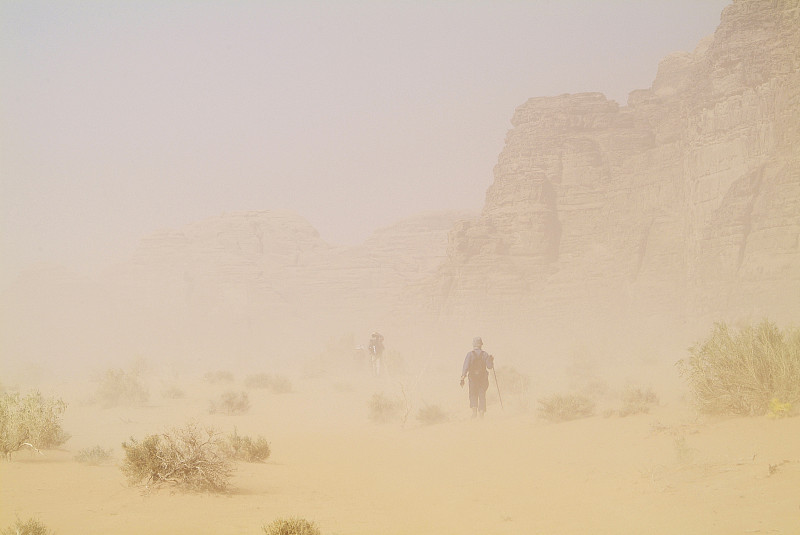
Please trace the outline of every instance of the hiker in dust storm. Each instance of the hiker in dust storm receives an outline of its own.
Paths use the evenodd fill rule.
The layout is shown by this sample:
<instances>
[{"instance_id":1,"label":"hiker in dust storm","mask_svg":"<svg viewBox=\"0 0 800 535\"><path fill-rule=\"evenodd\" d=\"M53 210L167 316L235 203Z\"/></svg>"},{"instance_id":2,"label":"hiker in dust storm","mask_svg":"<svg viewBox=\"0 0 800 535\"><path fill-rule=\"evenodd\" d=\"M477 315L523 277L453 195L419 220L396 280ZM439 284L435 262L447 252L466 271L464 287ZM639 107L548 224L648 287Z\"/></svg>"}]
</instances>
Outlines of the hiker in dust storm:
<instances>
[{"instance_id":1,"label":"hiker in dust storm","mask_svg":"<svg viewBox=\"0 0 800 535\"><path fill-rule=\"evenodd\" d=\"M368 348L371 360L373 375L376 377L380 376L381 370L381 364L382 354L384 350L383 337L379 332L373 332L369 344Z\"/></svg>"},{"instance_id":2,"label":"hiker in dust storm","mask_svg":"<svg viewBox=\"0 0 800 535\"><path fill-rule=\"evenodd\" d=\"M494 369L494 357L486 352L482 350L483 343L480 337L473 338L473 350L467 353L463 364L460 385L464 386L465 378L469 376L469 394L470 406L472 410L472 418L474 418L479 414L482 419L486 410L486 394L489 384L488 369Z\"/></svg>"}]
</instances>

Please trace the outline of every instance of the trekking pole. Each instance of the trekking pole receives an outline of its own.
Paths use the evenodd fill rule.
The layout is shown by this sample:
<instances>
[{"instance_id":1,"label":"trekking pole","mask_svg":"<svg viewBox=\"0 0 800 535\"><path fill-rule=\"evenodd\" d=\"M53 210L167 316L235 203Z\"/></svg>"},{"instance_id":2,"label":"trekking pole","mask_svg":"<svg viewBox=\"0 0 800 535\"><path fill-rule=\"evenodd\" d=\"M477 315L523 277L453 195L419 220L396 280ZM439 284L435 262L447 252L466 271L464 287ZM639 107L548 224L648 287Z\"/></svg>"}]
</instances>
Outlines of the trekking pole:
<instances>
[{"instance_id":1,"label":"trekking pole","mask_svg":"<svg viewBox=\"0 0 800 535\"><path fill-rule=\"evenodd\" d=\"M504 412L504 410L501 393L500 392L499 385L497 380L496 371L494 367L492 369L496 386L498 393L498 397L500 402L501 408Z\"/></svg>"}]
</instances>

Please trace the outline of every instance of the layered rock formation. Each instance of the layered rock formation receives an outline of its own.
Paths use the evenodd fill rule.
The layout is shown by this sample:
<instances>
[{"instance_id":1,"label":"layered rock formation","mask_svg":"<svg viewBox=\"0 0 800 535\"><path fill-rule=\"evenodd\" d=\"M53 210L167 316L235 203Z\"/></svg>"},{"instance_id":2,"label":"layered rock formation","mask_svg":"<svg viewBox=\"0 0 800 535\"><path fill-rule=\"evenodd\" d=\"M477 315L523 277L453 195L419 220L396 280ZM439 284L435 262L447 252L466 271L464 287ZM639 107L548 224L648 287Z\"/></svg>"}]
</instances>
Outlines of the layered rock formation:
<instances>
[{"instance_id":1,"label":"layered rock formation","mask_svg":"<svg viewBox=\"0 0 800 535\"><path fill-rule=\"evenodd\" d=\"M782 321L795 320L800 310L800 8L798 1L738 0L724 10L718 30L692 53L675 54L662 61L652 88L632 92L624 108L596 93L531 99L516 110L479 220L459 224L451 233L447 261L436 276L418 289L418 297L437 318L469 318L515 328L558 323L599 323L691 325L716 320L767 316Z\"/></svg>"}]
</instances>

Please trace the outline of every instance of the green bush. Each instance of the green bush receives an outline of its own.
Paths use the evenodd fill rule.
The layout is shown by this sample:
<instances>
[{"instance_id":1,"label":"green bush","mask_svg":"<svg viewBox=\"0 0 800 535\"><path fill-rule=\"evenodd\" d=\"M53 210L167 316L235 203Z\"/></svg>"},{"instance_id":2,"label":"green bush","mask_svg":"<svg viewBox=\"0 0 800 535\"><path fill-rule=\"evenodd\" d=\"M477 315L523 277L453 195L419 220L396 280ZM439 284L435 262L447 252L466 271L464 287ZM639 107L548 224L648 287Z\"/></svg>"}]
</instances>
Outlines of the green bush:
<instances>
[{"instance_id":1,"label":"green bush","mask_svg":"<svg viewBox=\"0 0 800 535\"><path fill-rule=\"evenodd\" d=\"M52 532L41 522L34 518L31 518L24 522L18 519L16 521L14 525L8 527L2 531L2 535L50 535Z\"/></svg>"},{"instance_id":2,"label":"green bush","mask_svg":"<svg viewBox=\"0 0 800 535\"><path fill-rule=\"evenodd\" d=\"M794 330L783 331L768 320L754 326L747 326L735 332L723 323L716 324L709 338L690 349L690 356L678 362L680 373L687 381L697 407L701 412L715 414L759 415L767 413L772 405L797 404L800 400L800 331Z\"/></svg>"},{"instance_id":3,"label":"green bush","mask_svg":"<svg viewBox=\"0 0 800 535\"><path fill-rule=\"evenodd\" d=\"M594 414L595 403L589 398L579 395L561 395L557 394L546 398L540 398L538 402L540 406L538 412L540 417L552 421L565 421L588 417Z\"/></svg>"},{"instance_id":4,"label":"green bush","mask_svg":"<svg viewBox=\"0 0 800 535\"><path fill-rule=\"evenodd\" d=\"M141 442L131 438L129 442L121 444L126 456L120 468L131 484L138 484L143 482L147 485L171 484L183 490L220 492L226 490L233 471L233 467L215 431L209 428L201 431L196 424L191 423L181 428L175 428L162 434L146 436Z\"/></svg>"},{"instance_id":5,"label":"green bush","mask_svg":"<svg viewBox=\"0 0 800 535\"><path fill-rule=\"evenodd\" d=\"M320 531L315 524L304 519L296 517L291 517L284 519L278 519L267 525L263 526L263 530L266 535L320 535Z\"/></svg>"},{"instance_id":6,"label":"green bush","mask_svg":"<svg viewBox=\"0 0 800 535\"><path fill-rule=\"evenodd\" d=\"M251 437L239 435L236 430L226 438L222 444L225 452L230 458L246 462L263 462L270 456L271 452L269 444L264 437L259 436L254 441Z\"/></svg>"},{"instance_id":7,"label":"green bush","mask_svg":"<svg viewBox=\"0 0 800 535\"><path fill-rule=\"evenodd\" d=\"M18 393L6 393L0 394L0 450L9 460L12 453L26 446L36 450L57 447L66 442L71 437L61 428L61 419L67 405L60 399L46 398L38 391L34 391L23 397Z\"/></svg>"},{"instance_id":8,"label":"green bush","mask_svg":"<svg viewBox=\"0 0 800 535\"><path fill-rule=\"evenodd\" d=\"M74 458L77 462L90 465L98 465L107 462L111 459L113 451L112 449L105 449L99 446L95 446L94 448L86 448L78 452Z\"/></svg>"}]
</instances>

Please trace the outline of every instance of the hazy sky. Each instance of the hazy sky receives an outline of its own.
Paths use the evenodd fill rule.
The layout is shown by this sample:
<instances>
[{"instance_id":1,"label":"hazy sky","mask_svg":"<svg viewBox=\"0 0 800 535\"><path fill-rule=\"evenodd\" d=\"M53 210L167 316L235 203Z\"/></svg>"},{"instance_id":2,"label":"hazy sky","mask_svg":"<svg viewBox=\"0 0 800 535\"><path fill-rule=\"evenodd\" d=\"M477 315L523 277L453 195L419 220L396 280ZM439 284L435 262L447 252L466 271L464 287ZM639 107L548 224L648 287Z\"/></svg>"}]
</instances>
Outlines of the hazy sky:
<instances>
[{"instance_id":1,"label":"hazy sky","mask_svg":"<svg viewBox=\"0 0 800 535\"><path fill-rule=\"evenodd\" d=\"M78 269L101 265L131 252L142 235L232 211L286 208L306 217L330 243L358 243L377 228L421 211L454 208L480 209L515 108L531 97L599 90L624 105L629 91L651 86L659 60L672 51L692 50L701 38L714 32L727 0L334 1L49 1L0 1L0 249L3 281L31 262L54 261Z\"/></svg>"}]
</instances>

